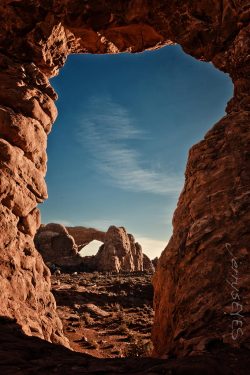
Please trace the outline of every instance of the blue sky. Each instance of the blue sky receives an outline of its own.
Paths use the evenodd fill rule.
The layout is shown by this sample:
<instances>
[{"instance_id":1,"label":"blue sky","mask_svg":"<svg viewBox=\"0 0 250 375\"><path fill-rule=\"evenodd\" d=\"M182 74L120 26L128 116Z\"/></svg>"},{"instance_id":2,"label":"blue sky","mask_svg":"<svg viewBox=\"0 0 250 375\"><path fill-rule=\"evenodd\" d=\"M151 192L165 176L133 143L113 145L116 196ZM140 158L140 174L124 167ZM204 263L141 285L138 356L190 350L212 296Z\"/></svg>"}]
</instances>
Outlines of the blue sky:
<instances>
[{"instance_id":1,"label":"blue sky","mask_svg":"<svg viewBox=\"0 0 250 375\"><path fill-rule=\"evenodd\" d=\"M50 81L60 97L57 103L59 115L50 135L48 145L48 170L46 179L48 186L49 200L40 206L43 222L60 222L69 225L90 226L105 230L111 225L123 226L141 242L144 250L151 257L158 256L167 243L172 231L171 219L184 181L184 173L189 148L195 143L202 139L206 132L223 116L226 103L232 95L232 85L229 77L218 71L210 64L198 61L185 54L179 46L170 46L159 50L135 54L101 55L71 55L58 76ZM97 251L93 246L89 253Z\"/></svg>"}]
</instances>

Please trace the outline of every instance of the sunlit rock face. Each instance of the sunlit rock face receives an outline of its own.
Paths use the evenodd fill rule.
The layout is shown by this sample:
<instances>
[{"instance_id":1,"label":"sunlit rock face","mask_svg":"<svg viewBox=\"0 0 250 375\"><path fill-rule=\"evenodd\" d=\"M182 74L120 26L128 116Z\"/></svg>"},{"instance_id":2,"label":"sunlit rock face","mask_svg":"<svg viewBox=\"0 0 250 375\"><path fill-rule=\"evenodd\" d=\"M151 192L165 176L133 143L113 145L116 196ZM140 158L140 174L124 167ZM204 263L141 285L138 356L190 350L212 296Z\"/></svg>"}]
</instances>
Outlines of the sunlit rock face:
<instances>
[{"instance_id":1,"label":"sunlit rock face","mask_svg":"<svg viewBox=\"0 0 250 375\"><path fill-rule=\"evenodd\" d=\"M93 228L77 227L69 227L67 228L60 224L52 223L46 225L42 224L36 234L34 240L36 248L42 256L46 264L60 267L64 270L78 271L121 272L147 271L154 272L154 268L150 260L142 251L142 247L137 243L132 235L127 233L126 228L120 227L110 226L107 232L103 232ZM88 256L84 256L84 247L95 239L103 242L96 255ZM83 248L82 256L78 252Z\"/></svg>"},{"instance_id":2,"label":"sunlit rock face","mask_svg":"<svg viewBox=\"0 0 250 375\"><path fill-rule=\"evenodd\" d=\"M75 242L73 237L69 234L67 230L63 225L52 223L45 225L41 225L35 236L34 240L36 248L41 254L45 263L50 264L54 264L58 266L73 266L77 267L81 262L81 258L78 254L78 248Z\"/></svg>"},{"instance_id":3,"label":"sunlit rock face","mask_svg":"<svg viewBox=\"0 0 250 375\"><path fill-rule=\"evenodd\" d=\"M95 257L96 266L98 270L107 271L113 271L117 272L126 271L130 272L133 271L143 271L143 256L142 249L138 243L135 243L134 237L126 232L125 228L121 227L110 226L105 236L104 243L100 248L98 252Z\"/></svg>"},{"instance_id":4,"label":"sunlit rock face","mask_svg":"<svg viewBox=\"0 0 250 375\"><path fill-rule=\"evenodd\" d=\"M249 303L249 282L247 278L249 259L247 248L250 240L248 231L249 215L247 209L249 205L249 117L250 29L249 24L250 2L238 0L167 1L151 0L122 1L102 0L98 1L58 0L51 1L31 0L22 1L2 0L0 7L0 87L0 152L1 194L0 241L2 247L0 255L1 268L0 287L2 292L0 310L1 314L16 318L27 334L36 335L49 340L66 344L56 312L54 299L50 292L49 274L32 242L33 235L39 226L39 215L36 205L48 197L44 178L46 171L46 139L57 114L54 102L56 96L47 79L56 74L65 61L68 54L73 52L112 53L123 51L136 52L172 43L179 43L186 52L197 58L212 62L217 68L229 73L235 85L234 96L227 106L227 115L211 129L202 141L190 150L186 173L186 180L173 221L173 236L159 261L154 279L155 297L155 322L153 330L153 338L156 356L185 355L207 350L216 339L232 345L243 345L249 335ZM245 320L236 327L231 314L241 310L239 302L244 306ZM233 294L232 283L236 276L239 299Z\"/></svg>"},{"instance_id":5,"label":"sunlit rock face","mask_svg":"<svg viewBox=\"0 0 250 375\"><path fill-rule=\"evenodd\" d=\"M40 213L35 206L47 198L47 191L44 178L46 171L46 150L47 134L56 116L56 108L54 102L56 95L50 85L46 76L31 62L22 64L15 62L1 52L0 57L0 104L0 178L1 203L0 208L0 242L1 246L0 259L0 286L1 292L0 315L15 318L26 334L40 337L53 342L68 345L68 341L64 336L61 322L56 313L56 306L54 298L50 292L50 272L44 264L33 243L33 237L40 224Z\"/></svg>"}]
</instances>

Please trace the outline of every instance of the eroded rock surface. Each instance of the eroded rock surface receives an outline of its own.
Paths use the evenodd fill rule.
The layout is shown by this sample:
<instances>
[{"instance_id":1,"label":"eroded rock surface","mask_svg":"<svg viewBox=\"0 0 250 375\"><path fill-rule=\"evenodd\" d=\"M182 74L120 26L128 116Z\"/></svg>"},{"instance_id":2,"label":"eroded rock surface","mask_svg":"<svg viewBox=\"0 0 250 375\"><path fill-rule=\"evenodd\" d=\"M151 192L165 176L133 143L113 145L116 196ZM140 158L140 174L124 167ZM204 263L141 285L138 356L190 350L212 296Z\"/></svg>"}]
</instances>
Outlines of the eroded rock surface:
<instances>
[{"instance_id":1,"label":"eroded rock surface","mask_svg":"<svg viewBox=\"0 0 250 375\"><path fill-rule=\"evenodd\" d=\"M156 269L159 259L160 258L156 257L152 260L152 263L155 269Z\"/></svg>"},{"instance_id":2,"label":"eroded rock surface","mask_svg":"<svg viewBox=\"0 0 250 375\"><path fill-rule=\"evenodd\" d=\"M78 253L78 248L72 236L70 236L68 232L64 226L59 224L52 223L45 225L41 225L35 236L34 242L37 249L41 254L45 262L55 264L58 266L67 266L76 267L80 264L82 260Z\"/></svg>"},{"instance_id":3,"label":"eroded rock surface","mask_svg":"<svg viewBox=\"0 0 250 375\"><path fill-rule=\"evenodd\" d=\"M111 226L108 230L106 234L104 243L101 247L96 255L96 259L97 269L105 271L111 271L115 270L116 272L125 271L138 271L143 270L142 253L141 249L137 250L134 243L133 235L129 237L124 227L119 227ZM134 262L134 256L137 259Z\"/></svg>"},{"instance_id":4,"label":"eroded rock surface","mask_svg":"<svg viewBox=\"0 0 250 375\"><path fill-rule=\"evenodd\" d=\"M152 262L149 257L145 254L143 254L143 270L147 270L153 273L155 270L155 268Z\"/></svg>"},{"instance_id":5,"label":"eroded rock surface","mask_svg":"<svg viewBox=\"0 0 250 375\"><path fill-rule=\"evenodd\" d=\"M78 227L67 228L59 224L51 223L46 225L41 225L35 236L35 244L37 249L42 255L45 262L61 267L65 269L88 271L104 271L119 272L126 271L130 272L137 271L146 271L153 272L154 268L151 261L146 255L142 253L142 249L139 243L135 242L134 237L126 232L125 228L112 226L105 233L92 228ZM95 256L80 256L79 251L90 242L95 239L104 242Z\"/></svg>"},{"instance_id":6,"label":"eroded rock surface","mask_svg":"<svg viewBox=\"0 0 250 375\"><path fill-rule=\"evenodd\" d=\"M15 62L8 57L0 53L0 160L0 242L1 246L0 259L0 286L1 292L0 315L16 319L27 335L34 335L56 343L69 344L64 336L61 322L56 312L56 306L54 298L50 292L50 271L44 264L41 256L34 247L33 237L40 224L40 214L36 206L48 197L44 178L46 171L46 154L47 134L56 116L56 109L54 102L56 95L50 85L46 76L39 71L33 63L20 64Z\"/></svg>"},{"instance_id":7,"label":"eroded rock surface","mask_svg":"<svg viewBox=\"0 0 250 375\"><path fill-rule=\"evenodd\" d=\"M174 227L173 235L166 250L160 258L154 280L156 314L153 335L156 355L180 355L193 353L199 349L208 350L204 340L222 338L225 344L243 346L249 336L249 282L247 271L249 267L249 254L247 249L250 241L248 228L249 218L249 146L250 28L249 24L250 4L249 0L158 1L154 0L119 1L107 0L80 2L76 0L51 1L31 0L22 1L2 0L0 6L0 66L1 70L0 89L0 121L1 227L1 264L0 287L3 292L1 299L1 314L15 317L27 333L54 340L53 336L62 337L61 326L55 311L54 299L50 293L49 274L32 242L32 237L39 225L39 216L35 206L47 197L44 177L46 170L46 139L57 113L54 103L56 96L48 81L64 63L68 54L73 52L114 53L121 51L136 52L172 43L179 43L186 52L199 59L212 62L219 69L230 74L235 86L233 99L228 103L226 116L212 129L200 143L191 149L186 174L186 180L173 221ZM230 312L234 309L231 285L225 281L232 279L232 263L237 264L240 299L245 311L243 333L238 340L232 340ZM35 321L36 329L31 329Z\"/></svg>"},{"instance_id":8,"label":"eroded rock surface","mask_svg":"<svg viewBox=\"0 0 250 375\"><path fill-rule=\"evenodd\" d=\"M32 375L36 374L43 375L47 375L48 372L62 375L67 374L94 374L113 375L122 374L126 375L131 374L142 375L146 374L155 375L167 373L175 375L188 375L186 374L198 375L203 374L208 375L212 373L218 375L245 375L250 365L249 354L246 350L239 350L226 347L221 347L213 349L211 353L205 353L199 356L195 356L187 358L169 360L149 358L109 358L103 359L95 358L89 355L75 352L61 346L49 343L36 337L29 337L23 334L18 326L13 321L1 320L0 325L1 332L0 339L0 361L3 374L14 375L19 374Z\"/></svg>"}]
</instances>

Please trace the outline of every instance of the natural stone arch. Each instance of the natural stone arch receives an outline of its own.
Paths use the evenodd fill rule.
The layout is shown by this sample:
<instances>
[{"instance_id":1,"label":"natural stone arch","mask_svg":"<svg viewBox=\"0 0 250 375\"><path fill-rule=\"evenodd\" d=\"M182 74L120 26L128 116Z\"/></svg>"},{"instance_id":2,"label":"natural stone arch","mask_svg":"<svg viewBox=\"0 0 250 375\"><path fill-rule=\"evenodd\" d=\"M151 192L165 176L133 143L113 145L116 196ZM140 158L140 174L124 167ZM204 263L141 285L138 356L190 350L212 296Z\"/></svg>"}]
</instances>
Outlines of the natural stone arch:
<instances>
[{"instance_id":1,"label":"natural stone arch","mask_svg":"<svg viewBox=\"0 0 250 375\"><path fill-rule=\"evenodd\" d=\"M85 247L87 245L93 241L96 240L100 242L104 243L105 237L105 232L103 231L98 230L94 228L88 228L80 226L77 226L73 227L66 227L69 233L74 239L79 251Z\"/></svg>"},{"instance_id":2,"label":"natural stone arch","mask_svg":"<svg viewBox=\"0 0 250 375\"><path fill-rule=\"evenodd\" d=\"M57 73L69 53L113 53L125 51L136 52L178 42L186 52L199 59L212 62L219 69L230 74L235 86L234 96L227 106L227 115L210 130L204 140L191 149L186 172L186 180L173 220L174 228L173 235L159 262L154 280L156 313L153 334L156 355L174 354L179 355L205 349L209 339L219 339L231 345L242 343L246 340L249 332L249 321L244 320L244 335L238 340L232 341L230 329L231 320L224 312L229 314L232 308L231 289L225 279L230 278L232 253L238 263L241 276L240 292L243 305L249 295L249 286L247 282L247 246L250 238L247 231L248 177L247 151L249 112L249 73L250 31L248 23L250 5L248 1L235 0L169 1L144 0L124 1L100 0L94 2L77 0L51 1L29 0L23 1L3 0L0 5L1 23L0 30L1 56L0 126L1 220L1 299L0 314L16 318L26 333L67 345L67 341L63 335L61 323L56 313L54 300L50 292L50 280L48 271L34 247L32 238L39 224L39 214L36 205L48 197L44 180L46 169L46 138L57 115L54 103L56 96L47 79Z\"/></svg>"}]
</instances>

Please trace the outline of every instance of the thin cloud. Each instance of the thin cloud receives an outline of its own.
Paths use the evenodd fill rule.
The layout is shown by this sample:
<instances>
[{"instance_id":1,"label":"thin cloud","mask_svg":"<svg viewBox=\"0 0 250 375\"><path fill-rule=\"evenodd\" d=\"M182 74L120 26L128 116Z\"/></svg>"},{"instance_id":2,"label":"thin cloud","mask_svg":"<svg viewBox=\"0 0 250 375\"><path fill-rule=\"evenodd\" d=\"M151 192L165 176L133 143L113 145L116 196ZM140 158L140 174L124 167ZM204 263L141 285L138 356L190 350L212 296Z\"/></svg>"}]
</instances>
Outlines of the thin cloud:
<instances>
[{"instance_id":1,"label":"thin cloud","mask_svg":"<svg viewBox=\"0 0 250 375\"><path fill-rule=\"evenodd\" d=\"M130 116L128 111L119 105L108 99L100 99L96 98L91 100L87 113L82 117L80 129L77 135L79 140L84 147L87 147L94 160L96 169L113 184L123 189L138 192L144 192L158 194L178 194L183 184L183 179L180 175L167 174L158 168L157 170L149 167L145 167L145 157L131 146L131 140L139 140L142 142L148 139L148 134L136 128L133 120Z\"/></svg>"}]
</instances>

